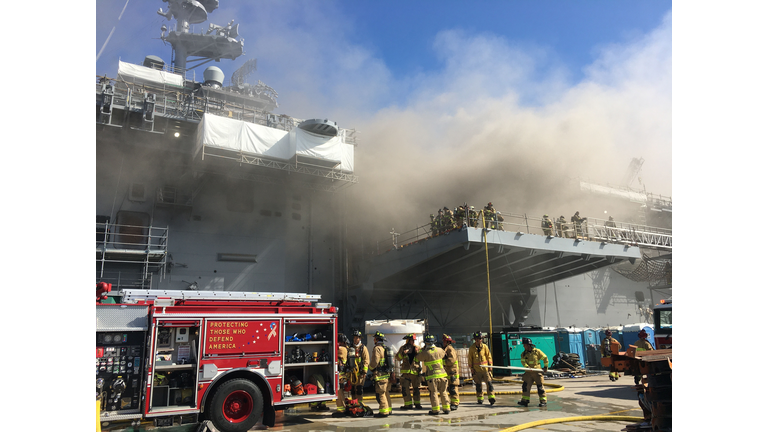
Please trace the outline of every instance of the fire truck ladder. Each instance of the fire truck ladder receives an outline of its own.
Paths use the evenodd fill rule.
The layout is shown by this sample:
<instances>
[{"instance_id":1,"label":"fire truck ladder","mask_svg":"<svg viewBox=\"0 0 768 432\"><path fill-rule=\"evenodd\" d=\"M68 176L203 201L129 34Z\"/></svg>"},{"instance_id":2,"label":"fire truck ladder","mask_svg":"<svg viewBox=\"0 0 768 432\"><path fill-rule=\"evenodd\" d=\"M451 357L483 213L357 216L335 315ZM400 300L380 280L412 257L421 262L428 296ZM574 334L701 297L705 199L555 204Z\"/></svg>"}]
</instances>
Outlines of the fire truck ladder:
<instances>
[{"instance_id":1,"label":"fire truck ladder","mask_svg":"<svg viewBox=\"0 0 768 432\"><path fill-rule=\"evenodd\" d=\"M316 295L297 293L273 293L251 292L219 291L164 290L152 290L127 289L119 291L123 299L123 303L135 303L139 301L158 300L170 299L171 300L211 300L215 299L230 300L257 301L295 301L310 302L314 303L319 301L322 295Z\"/></svg>"}]
</instances>

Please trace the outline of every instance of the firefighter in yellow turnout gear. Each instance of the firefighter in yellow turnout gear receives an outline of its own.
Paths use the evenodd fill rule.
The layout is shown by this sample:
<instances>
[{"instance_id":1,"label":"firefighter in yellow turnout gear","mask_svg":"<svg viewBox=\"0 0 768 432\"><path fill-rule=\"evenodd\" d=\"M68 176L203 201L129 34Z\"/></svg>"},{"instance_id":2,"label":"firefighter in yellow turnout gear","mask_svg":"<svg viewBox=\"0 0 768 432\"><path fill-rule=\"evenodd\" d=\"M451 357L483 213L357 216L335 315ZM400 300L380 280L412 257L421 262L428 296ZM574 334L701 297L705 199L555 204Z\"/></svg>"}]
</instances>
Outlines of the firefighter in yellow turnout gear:
<instances>
[{"instance_id":1,"label":"firefighter in yellow turnout gear","mask_svg":"<svg viewBox=\"0 0 768 432\"><path fill-rule=\"evenodd\" d=\"M446 414L450 413L450 404L447 390L447 374L444 369L443 364L443 360L445 353L441 348L435 347L436 337L430 334L425 334L425 347L417 355L415 359L424 364L426 378L430 394L431 406L430 415L438 415L441 409Z\"/></svg>"},{"instance_id":2,"label":"firefighter in yellow turnout gear","mask_svg":"<svg viewBox=\"0 0 768 432\"><path fill-rule=\"evenodd\" d=\"M525 371L522 377L523 382L522 393L522 397L518 404L527 407L530 401L530 396L532 384L536 383L539 400L539 407L547 406L546 393L543 387L542 377L542 373L547 371L548 367L548 358L544 352L534 346L530 338L522 338L524 350L521 356L522 367L536 369L543 368L542 372L532 371Z\"/></svg>"},{"instance_id":3,"label":"firefighter in yellow turnout gear","mask_svg":"<svg viewBox=\"0 0 768 432\"><path fill-rule=\"evenodd\" d=\"M363 395L363 387L368 370L370 357L368 349L361 343L362 333L358 330L353 330L353 344L349 348L350 354L354 356L354 361L349 365L351 370L348 375L348 379L352 386L351 397L362 401Z\"/></svg>"},{"instance_id":4,"label":"firefighter in yellow turnout gear","mask_svg":"<svg viewBox=\"0 0 768 432\"><path fill-rule=\"evenodd\" d=\"M445 349L444 366L447 374L448 384L447 388L450 400L450 410L457 410L460 402L458 393L456 389L460 385L459 378L459 362L457 350L453 346L454 340L448 334L443 334L442 342Z\"/></svg>"},{"instance_id":5,"label":"firefighter in yellow turnout gear","mask_svg":"<svg viewBox=\"0 0 768 432\"><path fill-rule=\"evenodd\" d=\"M606 330L605 333L606 337L602 340L601 345L601 351L602 357L611 357L611 344L613 343L618 344L619 351L622 347L618 341L612 337L612 333L610 330ZM612 363L610 367L609 377L611 381L615 381L619 379L619 374L614 365Z\"/></svg>"},{"instance_id":6,"label":"firefighter in yellow turnout gear","mask_svg":"<svg viewBox=\"0 0 768 432\"><path fill-rule=\"evenodd\" d=\"M344 402L346 396L345 391L345 387L347 384L348 369L349 369L347 361L348 359L348 351L349 339L342 333L338 333L338 342L339 346L337 351L339 379L338 391L336 397L336 412L334 412L333 417L342 417L345 415L346 409Z\"/></svg>"},{"instance_id":7,"label":"firefighter in yellow turnout gear","mask_svg":"<svg viewBox=\"0 0 768 432\"><path fill-rule=\"evenodd\" d=\"M636 351L654 350L653 345L647 340L648 334L644 329L641 329L638 334L639 339L633 344L636 348ZM642 379L642 375L635 375L634 378L635 385L639 385Z\"/></svg>"},{"instance_id":8,"label":"firefighter in yellow turnout gear","mask_svg":"<svg viewBox=\"0 0 768 432\"><path fill-rule=\"evenodd\" d=\"M389 353L389 348L385 346L386 339L382 333L377 331L374 336L375 344L372 362L371 361L376 398L379 405L379 412L373 417L384 417L389 416L392 410L390 393L391 383L391 357Z\"/></svg>"},{"instance_id":9,"label":"firefighter in yellow turnout gear","mask_svg":"<svg viewBox=\"0 0 768 432\"><path fill-rule=\"evenodd\" d=\"M415 409L422 409L420 402L420 390L419 390L421 378L420 373L421 368L415 358L420 350L414 343L414 334L408 334L403 338L406 342L398 351L396 357L400 364L400 370L401 374L400 381L404 404L401 408L402 410Z\"/></svg>"},{"instance_id":10,"label":"firefighter in yellow turnout gear","mask_svg":"<svg viewBox=\"0 0 768 432\"><path fill-rule=\"evenodd\" d=\"M482 335L479 331L472 334L475 342L469 349L468 358L469 367L472 372L475 385L478 404L483 404L484 400L482 385L484 382L486 385L489 401L491 405L495 404L495 397L493 393L493 386L492 382L493 376L490 368L485 368L480 366L493 366L493 360L488 346L482 342Z\"/></svg>"}]
</instances>

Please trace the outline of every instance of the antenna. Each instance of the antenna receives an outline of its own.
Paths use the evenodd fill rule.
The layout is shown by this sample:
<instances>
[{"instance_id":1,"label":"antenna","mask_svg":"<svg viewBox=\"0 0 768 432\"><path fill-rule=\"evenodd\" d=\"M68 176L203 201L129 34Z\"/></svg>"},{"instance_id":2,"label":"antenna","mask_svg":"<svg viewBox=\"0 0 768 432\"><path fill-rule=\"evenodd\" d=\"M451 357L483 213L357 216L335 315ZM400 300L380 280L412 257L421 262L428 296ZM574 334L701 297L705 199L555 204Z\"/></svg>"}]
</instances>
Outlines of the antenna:
<instances>
[{"instance_id":1,"label":"antenna","mask_svg":"<svg viewBox=\"0 0 768 432\"><path fill-rule=\"evenodd\" d=\"M161 39L171 44L176 54L173 63L175 72L183 74L188 70L187 65L188 58L192 56L198 57L193 60L200 62L189 68L190 69L213 60L229 59L233 60L243 54L244 41L235 39L239 34L239 24L235 25L233 19L226 27L210 24L208 33L190 34L190 24L197 24L205 22L209 14L219 7L219 0L162 0L168 3L168 10L159 9L157 13L169 20L175 18L177 22L176 28L165 35L165 30L163 25Z\"/></svg>"}]
</instances>

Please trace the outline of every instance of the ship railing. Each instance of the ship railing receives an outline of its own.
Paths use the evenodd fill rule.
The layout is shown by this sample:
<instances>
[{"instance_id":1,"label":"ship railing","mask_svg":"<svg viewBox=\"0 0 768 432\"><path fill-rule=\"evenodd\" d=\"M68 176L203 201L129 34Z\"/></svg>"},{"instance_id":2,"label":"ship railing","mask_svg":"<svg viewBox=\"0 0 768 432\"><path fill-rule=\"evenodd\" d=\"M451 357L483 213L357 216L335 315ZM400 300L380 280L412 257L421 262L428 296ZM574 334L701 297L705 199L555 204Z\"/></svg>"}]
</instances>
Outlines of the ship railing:
<instances>
[{"instance_id":1,"label":"ship railing","mask_svg":"<svg viewBox=\"0 0 768 432\"><path fill-rule=\"evenodd\" d=\"M97 242L96 240L97 249L104 251L116 250L127 251L142 251L148 253L162 253L167 251L168 235L168 228L164 227L136 225L118 224L107 222L97 222L96 226Z\"/></svg>"},{"instance_id":2,"label":"ship railing","mask_svg":"<svg viewBox=\"0 0 768 432\"><path fill-rule=\"evenodd\" d=\"M567 222L561 223L550 218L552 228L547 228L544 218L532 218L524 214L499 211L484 218L480 216L473 218L454 218L449 224L436 220L399 233L394 227L387 237L376 242L376 249L378 254L394 249L400 248L454 231L470 228L483 228L483 221L486 229L547 236L645 247L666 250L672 250L672 229L662 228L590 217L582 223Z\"/></svg>"},{"instance_id":3,"label":"ship railing","mask_svg":"<svg viewBox=\"0 0 768 432\"><path fill-rule=\"evenodd\" d=\"M168 243L168 228L149 225L139 225L119 224L108 222L96 222L96 240L97 282L104 281L126 287L140 287L145 288L151 284L153 272L157 272L161 280L165 277Z\"/></svg>"},{"instance_id":4,"label":"ship railing","mask_svg":"<svg viewBox=\"0 0 768 432\"><path fill-rule=\"evenodd\" d=\"M102 83L107 82L113 86L112 106L133 111L142 111L144 107L144 97L146 93L155 95L154 111L156 115L172 118L177 118L195 122L200 122L206 113L260 125L289 132L304 120L281 114L274 114L265 110L208 97L204 97L191 93L187 89L159 84L139 83L134 81L122 79L115 79L97 75L95 89L98 102L102 94ZM357 145L359 132L355 129L338 128L342 143Z\"/></svg>"}]
</instances>

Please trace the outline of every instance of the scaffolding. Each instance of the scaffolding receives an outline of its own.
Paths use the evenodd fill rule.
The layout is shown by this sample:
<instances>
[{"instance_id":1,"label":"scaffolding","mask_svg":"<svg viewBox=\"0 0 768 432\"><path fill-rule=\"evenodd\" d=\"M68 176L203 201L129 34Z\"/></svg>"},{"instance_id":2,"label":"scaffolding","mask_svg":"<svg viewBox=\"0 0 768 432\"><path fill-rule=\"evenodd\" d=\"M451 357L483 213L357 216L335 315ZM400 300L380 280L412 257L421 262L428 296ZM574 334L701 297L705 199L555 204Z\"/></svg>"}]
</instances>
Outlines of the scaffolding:
<instances>
[{"instance_id":1,"label":"scaffolding","mask_svg":"<svg viewBox=\"0 0 768 432\"><path fill-rule=\"evenodd\" d=\"M107 221L96 222L96 255L97 271L96 276L97 282L109 282L117 289L131 288L136 289L146 289L151 288L153 275L158 275L161 281L165 277L168 243L168 228L164 227L118 224Z\"/></svg>"}]
</instances>

